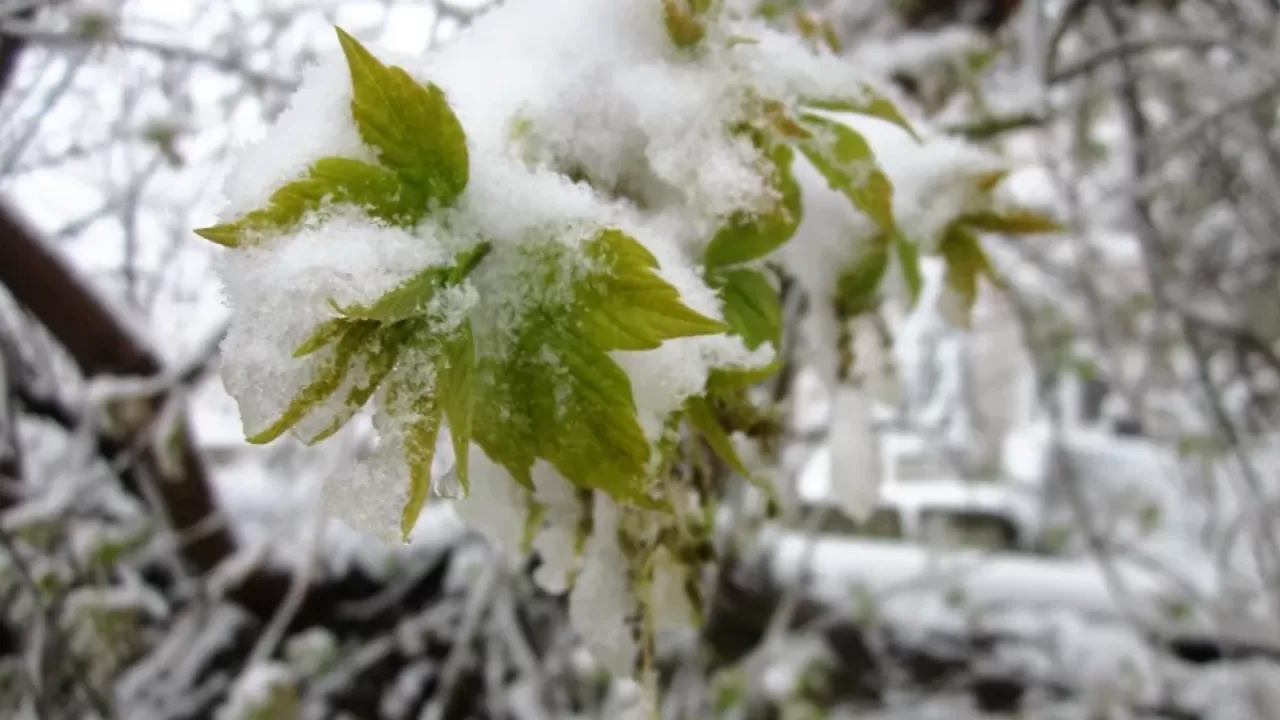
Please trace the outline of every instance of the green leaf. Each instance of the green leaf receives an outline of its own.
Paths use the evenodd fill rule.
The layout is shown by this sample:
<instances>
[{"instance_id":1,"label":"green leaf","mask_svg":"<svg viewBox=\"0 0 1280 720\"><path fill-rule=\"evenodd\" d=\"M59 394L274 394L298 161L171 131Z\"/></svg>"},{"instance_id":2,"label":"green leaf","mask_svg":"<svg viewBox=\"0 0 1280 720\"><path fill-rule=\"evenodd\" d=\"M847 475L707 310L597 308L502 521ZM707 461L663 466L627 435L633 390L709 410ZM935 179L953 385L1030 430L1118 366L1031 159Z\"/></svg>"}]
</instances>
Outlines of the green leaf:
<instances>
[{"instance_id":1,"label":"green leaf","mask_svg":"<svg viewBox=\"0 0 1280 720\"><path fill-rule=\"evenodd\" d=\"M351 324L348 320L341 318L335 318L322 323L313 331L312 335L293 352L293 358L301 358L311 354L325 347L344 333Z\"/></svg>"},{"instance_id":2,"label":"green leaf","mask_svg":"<svg viewBox=\"0 0 1280 720\"><path fill-rule=\"evenodd\" d=\"M685 404L686 416L691 426L698 430L712 450L734 471L745 477L751 475L736 450L729 435L723 427L710 404L703 398L694 396L687 399Z\"/></svg>"},{"instance_id":3,"label":"green leaf","mask_svg":"<svg viewBox=\"0 0 1280 720\"><path fill-rule=\"evenodd\" d=\"M378 328L377 323L367 321L353 324L347 328L332 355L320 363L310 384L296 395L279 418L268 427L248 437L247 441L252 444L265 444L277 438L295 425L340 388L345 379L358 352Z\"/></svg>"},{"instance_id":4,"label":"green leaf","mask_svg":"<svg viewBox=\"0 0 1280 720\"><path fill-rule=\"evenodd\" d=\"M870 146L861 134L841 123L811 114L801 116L801 123L814 134L811 138L797 143L801 151L824 176L832 189L844 193L856 208L867 215L883 230L891 235L898 233L893 213L893 185L879 167Z\"/></svg>"},{"instance_id":5,"label":"green leaf","mask_svg":"<svg viewBox=\"0 0 1280 720\"><path fill-rule=\"evenodd\" d=\"M780 359L776 359L763 368L741 369L719 368L711 370L708 378L707 387L707 394L716 397L720 397L732 391L758 384L769 378L781 368L782 364Z\"/></svg>"},{"instance_id":6,"label":"green leaf","mask_svg":"<svg viewBox=\"0 0 1280 720\"><path fill-rule=\"evenodd\" d=\"M824 46L832 53L837 54L841 53L841 43L830 20L820 19L814 16L809 12L797 9L792 15L796 29L800 35L818 47Z\"/></svg>"},{"instance_id":7,"label":"green leaf","mask_svg":"<svg viewBox=\"0 0 1280 720\"><path fill-rule=\"evenodd\" d=\"M437 292L447 286L460 284L488 253L491 246L487 243L481 243L476 246L458 254L450 266L431 266L416 274L369 305L365 306L354 304L346 306L333 305L335 311L345 318L375 320L385 324L423 315Z\"/></svg>"},{"instance_id":8,"label":"green leaf","mask_svg":"<svg viewBox=\"0 0 1280 720\"><path fill-rule=\"evenodd\" d=\"M1039 234L1064 232L1065 228L1051 217L1026 209L1017 209L1003 213L993 211L982 211L965 214L957 220L976 230L1009 234Z\"/></svg>"},{"instance_id":9,"label":"green leaf","mask_svg":"<svg viewBox=\"0 0 1280 720\"><path fill-rule=\"evenodd\" d=\"M586 245L585 252L598 265L598 271L589 276L579 293L581 302L588 308L586 319L587 335L601 347L623 350L645 350L658 348L666 339L727 332L729 328L724 324L701 315L684 305L677 290L654 272L659 267L656 259L636 240L617 230L606 230Z\"/></svg>"},{"instance_id":10,"label":"green leaf","mask_svg":"<svg viewBox=\"0 0 1280 720\"><path fill-rule=\"evenodd\" d=\"M959 313L961 324L967 327L970 323L972 310L977 300L979 277L985 275L993 282L998 283L998 279L976 235L961 222L951 223L940 243L940 253L946 263L945 280L946 286L952 291L960 302Z\"/></svg>"},{"instance_id":11,"label":"green leaf","mask_svg":"<svg viewBox=\"0 0 1280 720\"><path fill-rule=\"evenodd\" d=\"M442 395L442 406L448 415L455 450L458 455L458 473L465 491L468 487L466 448L470 440L471 399L475 360L470 324L465 319L458 329L444 334L423 314L434 290L462 282L490 249L485 243L459 254L453 266L429 268L367 307L338 308L347 315L321 323L294 353L295 359L307 356L338 340L334 354L322 363L313 382L292 402L277 422L251 438L249 442L269 442L293 426L340 387L355 366L359 368L358 377L329 424L303 442L314 444L332 436L364 406L394 367L405 345L420 348L435 366L435 384L416 389L422 395Z\"/></svg>"},{"instance_id":12,"label":"green leaf","mask_svg":"<svg viewBox=\"0 0 1280 720\"><path fill-rule=\"evenodd\" d=\"M401 68L385 65L343 30L337 29L338 38L347 60L352 82L352 113L361 137L376 150L382 163L426 194L426 198L446 206L465 189L469 178L469 159L464 130L450 107L442 90L434 84L421 85Z\"/></svg>"},{"instance_id":13,"label":"green leaf","mask_svg":"<svg viewBox=\"0 0 1280 720\"><path fill-rule=\"evenodd\" d=\"M793 151L788 145L778 144L766 153L774 165L770 181L780 201L773 209L761 214L743 212L735 214L723 228L719 230L708 246L704 258L705 267L715 268L753 261L768 255L793 236L800 223L803 211L800 188L792 173Z\"/></svg>"},{"instance_id":14,"label":"green leaf","mask_svg":"<svg viewBox=\"0 0 1280 720\"><path fill-rule=\"evenodd\" d=\"M781 304L777 292L761 272L751 269L735 269L711 277L713 284L719 287L719 295L723 303L723 310L727 324L737 334L742 336L747 347L753 350L766 342L772 343L776 349L780 343L782 316Z\"/></svg>"},{"instance_id":15,"label":"green leaf","mask_svg":"<svg viewBox=\"0 0 1280 720\"><path fill-rule=\"evenodd\" d=\"M816 109L837 112L849 112L878 118L894 124L908 133L916 142L921 142L920 136L894 103L868 84L860 84L861 97L856 99L844 98L803 98L800 104Z\"/></svg>"},{"instance_id":16,"label":"green leaf","mask_svg":"<svg viewBox=\"0 0 1280 720\"><path fill-rule=\"evenodd\" d=\"M645 489L643 482L650 449L638 423L629 379L619 366L602 350L583 337L564 329L551 336L549 346L559 364L558 372L540 374L534 378L535 395L543 401L534 405L533 420L542 431L542 454L567 477L584 487L603 490L618 499L640 499Z\"/></svg>"},{"instance_id":17,"label":"green leaf","mask_svg":"<svg viewBox=\"0 0 1280 720\"><path fill-rule=\"evenodd\" d=\"M469 275L491 251L492 247L489 242L482 242L469 249L460 253L455 257L454 268L451 278L453 283L459 283Z\"/></svg>"},{"instance_id":18,"label":"green leaf","mask_svg":"<svg viewBox=\"0 0 1280 720\"><path fill-rule=\"evenodd\" d=\"M303 440L307 445L314 445L330 437L339 430L361 409L365 406L376 390L393 368L402 346L414 333L424 331L425 327L418 323L404 323L390 328L381 328L358 349L358 359L364 364L358 379L349 391L342 407L335 415L331 423L318 433Z\"/></svg>"},{"instance_id":19,"label":"green leaf","mask_svg":"<svg viewBox=\"0 0 1280 720\"><path fill-rule=\"evenodd\" d=\"M765 479L749 472L733 444L725 423L732 423L735 412L731 409L735 403L755 417L756 409L740 391L735 395L727 395L718 398L714 407L709 399L695 396L687 399L684 406L685 416L689 423L703 438L711 449L731 468L763 493L772 507L779 503L775 487ZM739 422L744 419L739 411Z\"/></svg>"},{"instance_id":20,"label":"green leaf","mask_svg":"<svg viewBox=\"0 0 1280 720\"><path fill-rule=\"evenodd\" d=\"M874 308L881 282L886 272L889 261L889 242L887 236L881 235L873 239L855 263L838 277L836 305L840 316L847 318L854 317Z\"/></svg>"},{"instance_id":21,"label":"green leaf","mask_svg":"<svg viewBox=\"0 0 1280 720\"><path fill-rule=\"evenodd\" d=\"M474 389L475 356L473 335L469 322L464 322L449 333L435 332L424 319L404 323L416 325L408 340L413 346L415 360L424 365L401 373L387 390L386 405L393 415L404 422L405 459L409 469L409 496L402 513L401 531L406 541L430 494L432 469L441 421L447 417L455 453L456 471L465 492L469 490L467 475L467 452L471 429L471 406Z\"/></svg>"},{"instance_id":22,"label":"green leaf","mask_svg":"<svg viewBox=\"0 0 1280 720\"><path fill-rule=\"evenodd\" d=\"M907 239L901 235L897 235L894 242L902 271L902 275L910 296L911 304L914 305L922 291L923 279L920 266L919 249L917 244Z\"/></svg>"},{"instance_id":23,"label":"green leaf","mask_svg":"<svg viewBox=\"0 0 1280 720\"><path fill-rule=\"evenodd\" d=\"M704 23L698 16L704 13L706 4L701 0L663 0L664 20L669 37L676 46L683 49L695 46L705 37L706 27Z\"/></svg>"},{"instance_id":24,"label":"green leaf","mask_svg":"<svg viewBox=\"0 0 1280 720\"><path fill-rule=\"evenodd\" d=\"M442 409L432 393L420 393L414 405L413 418L404 428L406 460L409 468L410 489L408 498L402 511L401 526L402 538L406 543L430 494L431 473L442 414Z\"/></svg>"},{"instance_id":25,"label":"green leaf","mask_svg":"<svg viewBox=\"0 0 1280 720\"><path fill-rule=\"evenodd\" d=\"M569 318L544 315L527 323L515 349L503 360L480 362L473 434L492 460L503 465L526 487L533 488L530 471L535 458L544 457L575 485L603 490L620 499L639 498L650 449L637 420L629 379L603 348L574 330Z\"/></svg>"},{"instance_id":26,"label":"green leaf","mask_svg":"<svg viewBox=\"0 0 1280 720\"><path fill-rule=\"evenodd\" d=\"M727 327L690 311L679 303L677 291L656 276L656 261L638 242L615 230L605 230L586 244L586 252L594 261L584 277L576 279L572 301L559 303L544 302L528 311L511 347L503 357L485 357L478 361L473 429L476 440L493 460L506 467L521 484L532 488L531 467L536 459L544 458L577 487L603 490L619 500L647 504L647 464L651 450L636 417L636 408L628 376L608 353L612 350L652 347L672 338L723 332ZM552 267L564 260L553 252L538 258Z\"/></svg>"},{"instance_id":27,"label":"green leaf","mask_svg":"<svg viewBox=\"0 0 1280 720\"><path fill-rule=\"evenodd\" d=\"M954 124L942 128L947 134L959 136L970 142L979 142L992 140L1005 133L1031 128L1041 127L1049 123L1050 117L1042 114L1031 112L1020 112L1004 115L992 115L988 110L981 110L982 117L972 121Z\"/></svg>"},{"instance_id":28,"label":"green leaf","mask_svg":"<svg viewBox=\"0 0 1280 720\"><path fill-rule=\"evenodd\" d=\"M437 391L449 425L451 442L454 451L456 472L465 494L469 493L469 473L468 450L471 439L475 391L476 358L473 333L469 321L464 321L458 330L445 342L441 358L437 363Z\"/></svg>"},{"instance_id":29,"label":"green leaf","mask_svg":"<svg viewBox=\"0 0 1280 720\"><path fill-rule=\"evenodd\" d=\"M531 469L540 454L539 429L534 426L532 407L539 399L534 397L532 385L527 384L528 377L541 370L521 354L538 352L532 340L525 339L511 351L512 356L506 359L482 358L477 365L472 433L473 438L494 462L505 467L516 481L529 490L534 490Z\"/></svg>"},{"instance_id":30,"label":"green leaf","mask_svg":"<svg viewBox=\"0 0 1280 720\"><path fill-rule=\"evenodd\" d=\"M1006 169L1001 169L982 173L972 178L980 194L984 196L989 196L1009 175L1010 171Z\"/></svg>"},{"instance_id":31,"label":"green leaf","mask_svg":"<svg viewBox=\"0 0 1280 720\"><path fill-rule=\"evenodd\" d=\"M812 134L803 127L784 104L775 100L764 100L761 104L761 114L767 128L781 137L792 139L808 139Z\"/></svg>"},{"instance_id":32,"label":"green leaf","mask_svg":"<svg viewBox=\"0 0 1280 720\"><path fill-rule=\"evenodd\" d=\"M269 233L289 231L304 219L307 214L329 206L356 206L371 216L396 226L410 226L417 222L426 211L426 196L405 184L393 173L381 167L353 159L331 157L316 161L305 178L289 183L271 195L267 208L251 211L235 222L196 230L197 234L215 243L229 247L237 247Z\"/></svg>"},{"instance_id":33,"label":"green leaf","mask_svg":"<svg viewBox=\"0 0 1280 720\"><path fill-rule=\"evenodd\" d=\"M345 318L372 320L382 323L392 323L423 314L432 298L447 282L451 276L452 267L436 266L426 268L386 293L371 304L366 306L355 304L340 306L335 303L331 303L334 310Z\"/></svg>"},{"instance_id":34,"label":"green leaf","mask_svg":"<svg viewBox=\"0 0 1280 720\"><path fill-rule=\"evenodd\" d=\"M546 515L546 505L536 500L533 496L529 494L526 498L526 514L519 547L521 553L529 554L533 549L533 543L537 534L541 528Z\"/></svg>"}]
</instances>

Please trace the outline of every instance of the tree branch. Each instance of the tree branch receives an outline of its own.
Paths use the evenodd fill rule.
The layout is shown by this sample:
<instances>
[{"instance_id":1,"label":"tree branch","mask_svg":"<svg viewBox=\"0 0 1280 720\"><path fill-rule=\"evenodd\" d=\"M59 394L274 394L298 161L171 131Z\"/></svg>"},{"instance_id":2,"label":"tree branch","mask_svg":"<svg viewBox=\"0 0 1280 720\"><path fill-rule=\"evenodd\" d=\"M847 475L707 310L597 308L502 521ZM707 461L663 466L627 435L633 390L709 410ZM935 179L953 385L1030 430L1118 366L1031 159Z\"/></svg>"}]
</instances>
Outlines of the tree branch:
<instances>
[{"instance_id":1,"label":"tree branch","mask_svg":"<svg viewBox=\"0 0 1280 720\"><path fill-rule=\"evenodd\" d=\"M61 342L86 378L107 375L151 377L163 372L162 363L115 315L61 257L57 257L11 209L0 204L0 262L0 282ZM157 442L139 457L137 470L167 481L159 483L165 505L179 531L193 528L216 510L203 462L197 455L185 417L179 417L160 434L167 458L161 458ZM103 438L106 450L131 446L154 426L164 404L161 396L137 399L136 406L118 414L121 420L114 437ZM184 548L185 559L202 571L209 571L233 552L234 542L228 531L222 529L207 533ZM29 397L23 399L39 412L64 425L77 420L72 412L51 402Z\"/></svg>"}]
</instances>

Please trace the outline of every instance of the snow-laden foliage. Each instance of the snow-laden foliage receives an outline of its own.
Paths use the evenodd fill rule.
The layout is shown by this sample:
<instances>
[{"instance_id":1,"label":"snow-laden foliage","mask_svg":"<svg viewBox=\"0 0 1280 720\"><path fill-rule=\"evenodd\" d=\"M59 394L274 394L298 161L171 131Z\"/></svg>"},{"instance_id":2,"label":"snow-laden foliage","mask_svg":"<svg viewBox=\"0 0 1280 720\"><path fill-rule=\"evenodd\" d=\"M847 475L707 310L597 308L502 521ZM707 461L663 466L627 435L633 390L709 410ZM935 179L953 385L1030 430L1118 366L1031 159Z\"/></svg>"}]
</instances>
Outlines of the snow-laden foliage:
<instances>
[{"instance_id":1,"label":"snow-laden foliage","mask_svg":"<svg viewBox=\"0 0 1280 720\"><path fill-rule=\"evenodd\" d=\"M994 279L974 230L1039 231L1053 226L1038 215L997 210L991 196L1003 170L976 150L922 138L895 105L814 32L799 37L776 30L755 14L708 0L510 2L478 19L458 41L425 57L382 58L339 30L342 53L314 68L271 133L245 153L227 181L224 223L199 232L228 249L221 270L234 318L224 349L224 376L251 442L266 443L288 432L310 444L327 438L370 405L380 445L352 477L335 480L330 505L344 520L388 540L408 535L429 495L457 497L460 515L517 555L535 548L543 558L538 580L554 592L570 589L571 615L603 662L620 675L649 660L655 627L695 620L703 604L698 570L711 556L710 527L718 496L701 454L704 445L729 467L750 477L731 436L756 425L746 389L773 373L782 315L776 270L799 276L816 301L815 348L830 346L846 381L852 344L840 324L875 309L891 275L909 304L922 291L921 253L938 255L946 265L949 317L963 324L983 276ZM876 158L871 132L890 133L889 153Z\"/></svg>"}]
</instances>

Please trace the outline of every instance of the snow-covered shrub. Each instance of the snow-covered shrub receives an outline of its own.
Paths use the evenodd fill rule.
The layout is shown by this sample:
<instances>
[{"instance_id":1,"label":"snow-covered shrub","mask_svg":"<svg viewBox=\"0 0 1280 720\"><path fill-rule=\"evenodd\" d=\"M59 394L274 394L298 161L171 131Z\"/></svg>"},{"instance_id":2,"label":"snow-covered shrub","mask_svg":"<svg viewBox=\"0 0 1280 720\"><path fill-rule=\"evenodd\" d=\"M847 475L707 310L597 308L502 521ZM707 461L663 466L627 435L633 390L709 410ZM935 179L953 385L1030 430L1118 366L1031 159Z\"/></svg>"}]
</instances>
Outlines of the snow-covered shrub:
<instances>
[{"instance_id":1,"label":"snow-covered shrub","mask_svg":"<svg viewBox=\"0 0 1280 720\"><path fill-rule=\"evenodd\" d=\"M974 230L1044 230L1041 217L997 212L990 193L1002 176L998 165L920 137L887 96L823 43L778 31L751 12L712 0L511 1L478 19L459 39L425 57L380 58L339 30L343 56L315 66L270 134L246 153L227 181L224 223L199 232L227 248L221 272L235 317L224 350L224 377L252 442L263 444L289 432L306 443L321 442L371 404L380 445L356 474L330 488L330 507L351 524L385 538L407 537L429 495L456 497L460 515L517 555L535 548L544 560L537 580L552 591L570 590L570 613L603 663L622 675L650 657L655 627L696 621L702 605L699 570L712 556L709 528L719 495L701 454L705 446L739 474L750 476L731 439L752 415L747 389L775 372L782 319L777 271L801 278L827 328L874 309L890 275L908 303L922 291L921 251L943 258L954 318L963 322L983 275L993 277ZM889 157L877 157L858 116L887 133L913 187L896 190ZM796 232L815 212L824 226Z\"/></svg>"}]
</instances>

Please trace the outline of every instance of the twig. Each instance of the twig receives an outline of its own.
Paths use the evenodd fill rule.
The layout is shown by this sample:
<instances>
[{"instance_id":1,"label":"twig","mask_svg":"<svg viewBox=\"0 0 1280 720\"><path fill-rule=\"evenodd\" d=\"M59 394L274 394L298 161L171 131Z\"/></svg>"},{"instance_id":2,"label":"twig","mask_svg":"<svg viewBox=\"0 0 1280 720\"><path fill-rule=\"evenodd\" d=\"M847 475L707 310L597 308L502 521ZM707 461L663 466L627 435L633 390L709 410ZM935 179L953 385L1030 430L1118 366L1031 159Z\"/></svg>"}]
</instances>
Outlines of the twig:
<instances>
[{"instance_id":1,"label":"twig","mask_svg":"<svg viewBox=\"0 0 1280 720\"><path fill-rule=\"evenodd\" d=\"M421 715L422 720L443 720L455 693L463 672L473 652L472 645L482 625L481 621L488 613L502 573L502 558L494 556L489 559L481 575L476 581L467 598L467 607L460 626L453 639L454 643L442 669L440 682L432 699Z\"/></svg>"},{"instance_id":2,"label":"twig","mask_svg":"<svg viewBox=\"0 0 1280 720\"><path fill-rule=\"evenodd\" d=\"M1267 498L1265 486L1244 449L1242 440L1213 387L1209 370L1209 358L1197 332L1185 318L1181 318L1174 324L1192 354L1198 383L1220 432L1229 444L1240 466L1245 484L1259 503ZM1136 232L1142 252L1143 264L1158 316L1171 314L1164 268L1165 260L1160 251L1160 243L1150 201L1136 197L1132 202L1137 221ZM1133 142L1132 157L1135 175L1142 177L1150 171L1150 160L1146 148L1149 137L1149 124L1141 105L1133 71L1127 59L1121 58L1120 66L1125 79L1121 97L1121 111ZM1280 537L1271 523L1262 522L1260 530L1268 558L1259 552L1256 559L1262 579L1272 589L1276 603L1280 603ZM1113 8L1106 7L1107 16L1115 34L1122 33L1122 25Z\"/></svg>"},{"instance_id":3,"label":"twig","mask_svg":"<svg viewBox=\"0 0 1280 720\"><path fill-rule=\"evenodd\" d=\"M293 576L289 589L268 626L254 647L245 667L252 667L269 659L275 652L301 606L311 586L320 561L320 552L323 542L326 520L324 509L323 492L318 490L314 495L310 518L310 525L303 561Z\"/></svg>"},{"instance_id":4,"label":"twig","mask_svg":"<svg viewBox=\"0 0 1280 720\"><path fill-rule=\"evenodd\" d=\"M147 52L168 60L206 65L225 72L241 75L253 84L280 91L292 91L297 85L296 79L252 70L246 67L240 59L230 55L222 56L203 49L173 45L139 38L117 35L111 35L103 38L87 37L72 33L61 33L38 28L31 24L11 21L3 24L4 32L20 37L29 42L56 48L83 48L86 53L98 44L108 44L127 50Z\"/></svg>"},{"instance_id":5,"label":"twig","mask_svg":"<svg viewBox=\"0 0 1280 720\"><path fill-rule=\"evenodd\" d=\"M1215 35L1195 34L1157 36L1146 38L1124 38L1067 67L1050 72L1047 78L1049 83L1054 84L1066 82L1096 70L1114 61L1126 59L1134 55L1155 50L1165 50L1175 48L1189 48L1200 49L1220 47L1236 48L1237 43L1231 39Z\"/></svg>"},{"instance_id":6,"label":"twig","mask_svg":"<svg viewBox=\"0 0 1280 720\"><path fill-rule=\"evenodd\" d=\"M68 674L73 685L83 697L85 701L100 718L106 719L111 717L108 703L88 682L88 674L82 671L80 659L73 654L56 619L42 599L42 593L31 572L8 531L0 524L0 545L9 556L20 581L31 595L33 604L39 609L41 623L44 627L50 639L58 649L59 656L66 658L73 666Z\"/></svg>"},{"instance_id":7,"label":"twig","mask_svg":"<svg viewBox=\"0 0 1280 720\"><path fill-rule=\"evenodd\" d=\"M33 139L41 127L41 121L58 102L62 95L70 89L78 72L89 56L89 49L85 49L69 61L61 77L45 98L43 107L32 113L25 129L10 143L10 150L0 163L0 178L9 176L25 151L31 147Z\"/></svg>"}]
</instances>

